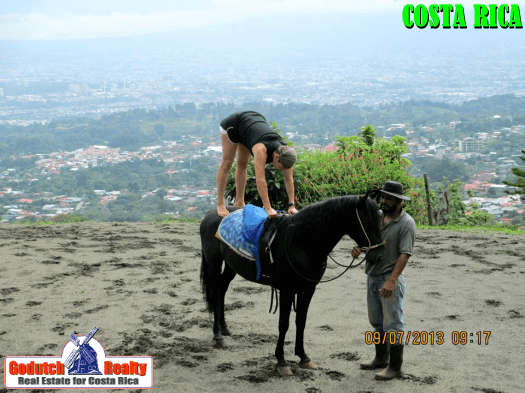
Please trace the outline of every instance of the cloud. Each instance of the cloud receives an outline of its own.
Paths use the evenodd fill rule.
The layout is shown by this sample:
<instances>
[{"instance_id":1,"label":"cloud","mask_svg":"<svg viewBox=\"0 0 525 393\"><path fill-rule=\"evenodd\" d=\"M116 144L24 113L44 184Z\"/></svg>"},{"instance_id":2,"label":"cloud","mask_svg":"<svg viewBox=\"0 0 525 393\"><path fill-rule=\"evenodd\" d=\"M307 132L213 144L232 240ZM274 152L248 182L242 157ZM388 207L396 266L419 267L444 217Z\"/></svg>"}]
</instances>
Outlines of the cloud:
<instances>
[{"instance_id":1,"label":"cloud","mask_svg":"<svg viewBox=\"0 0 525 393\"><path fill-rule=\"evenodd\" d=\"M101 2L97 0L96 12L79 15L71 5L65 7L62 14L68 16L57 16L56 8L60 6L56 2L53 9L49 8L49 13L43 13L40 7L37 12L27 13L18 12L0 16L0 39L12 39L45 40L132 36L233 23L255 17L265 17L281 15L319 14L335 12L400 11L402 7L399 2L394 4L394 0L334 0L330 1L318 0L196 0L191 7L188 3L180 3L184 8L162 12L158 10L162 2L156 2L155 12L144 13L144 7L136 12L108 12L110 8L122 10L122 2L108 0L106 8L102 7ZM86 11L85 5L80 11ZM174 8L172 4L167 9ZM119 7L114 6L118 3Z\"/></svg>"},{"instance_id":2,"label":"cloud","mask_svg":"<svg viewBox=\"0 0 525 393\"><path fill-rule=\"evenodd\" d=\"M200 27L206 24L209 19L209 15L188 11L179 11L167 13L154 13L146 15L114 13L107 15L89 15L75 16L61 19L48 17L41 14L14 14L6 15L0 24L1 28L0 39L18 39L41 40L110 37L121 37L171 31L187 28Z\"/></svg>"}]
</instances>

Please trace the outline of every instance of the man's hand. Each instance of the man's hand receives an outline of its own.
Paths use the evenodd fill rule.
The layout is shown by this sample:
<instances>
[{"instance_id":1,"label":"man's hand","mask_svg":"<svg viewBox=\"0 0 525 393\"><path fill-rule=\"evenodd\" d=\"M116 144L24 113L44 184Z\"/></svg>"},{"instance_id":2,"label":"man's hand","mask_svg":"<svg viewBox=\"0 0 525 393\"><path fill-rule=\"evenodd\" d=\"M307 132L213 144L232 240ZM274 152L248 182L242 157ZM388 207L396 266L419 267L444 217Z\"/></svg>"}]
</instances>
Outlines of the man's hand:
<instances>
[{"instance_id":1,"label":"man's hand","mask_svg":"<svg viewBox=\"0 0 525 393\"><path fill-rule=\"evenodd\" d=\"M288 210L288 213L294 215L292 214L297 214L298 212L298 210L294 207L296 206L290 206Z\"/></svg>"},{"instance_id":2,"label":"man's hand","mask_svg":"<svg viewBox=\"0 0 525 393\"><path fill-rule=\"evenodd\" d=\"M273 218L277 217L277 212L271 207L267 208L265 208L266 213L268 214L269 218Z\"/></svg>"},{"instance_id":3,"label":"man's hand","mask_svg":"<svg viewBox=\"0 0 525 393\"><path fill-rule=\"evenodd\" d=\"M358 247L354 247L352 251L352 254L351 254L353 258L357 258L361 253L361 251Z\"/></svg>"},{"instance_id":4,"label":"man's hand","mask_svg":"<svg viewBox=\"0 0 525 393\"><path fill-rule=\"evenodd\" d=\"M394 290L395 286L395 281L391 281L389 278L383 285L380 291L380 296L383 297L387 298L391 296Z\"/></svg>"}]
</instances>

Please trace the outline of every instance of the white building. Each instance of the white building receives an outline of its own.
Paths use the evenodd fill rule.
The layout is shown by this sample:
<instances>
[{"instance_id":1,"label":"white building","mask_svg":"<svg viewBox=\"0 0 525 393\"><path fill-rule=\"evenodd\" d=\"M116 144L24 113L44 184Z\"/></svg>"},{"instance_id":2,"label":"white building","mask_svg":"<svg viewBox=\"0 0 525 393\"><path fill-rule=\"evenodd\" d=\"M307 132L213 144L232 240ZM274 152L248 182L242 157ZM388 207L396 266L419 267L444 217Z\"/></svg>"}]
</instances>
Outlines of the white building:
<instances>
[{"instance_id":1,"label":"white building","mask_svg":"<svg viewBox=\"0 0 525 393\"><path fill-rule=\"evenodd\" d=\"M465 152L480 151L483 147L483 141L468 137L462 140L459 140L459 149L461 152Z\"/></svg>"}]
</instances>

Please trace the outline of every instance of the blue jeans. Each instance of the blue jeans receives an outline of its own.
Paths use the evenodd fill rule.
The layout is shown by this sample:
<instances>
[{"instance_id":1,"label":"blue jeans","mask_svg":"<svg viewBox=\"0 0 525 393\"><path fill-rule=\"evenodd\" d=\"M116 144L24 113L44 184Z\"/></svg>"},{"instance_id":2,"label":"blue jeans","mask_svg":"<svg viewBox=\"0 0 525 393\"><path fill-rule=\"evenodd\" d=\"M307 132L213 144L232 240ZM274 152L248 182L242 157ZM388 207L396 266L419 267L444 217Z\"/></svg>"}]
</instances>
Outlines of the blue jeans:
<instances>
[{"instance_id":1,"label":"blue jeans","mask_svg":"<svg viewBox=\"0 0 525 393\"><path fill-rule=\"evenodd\" d=\"M380 290L391 274L390 272L380 275L367 275L367 300L369 321L373 328L373 332L377 331L381 333L386 332L397 332L404 331L403 310L403 298L406 288L405 278L403 273L397 278L394 290L391 296L387 298L380 297Z\"/></svg>"}]
</instances>

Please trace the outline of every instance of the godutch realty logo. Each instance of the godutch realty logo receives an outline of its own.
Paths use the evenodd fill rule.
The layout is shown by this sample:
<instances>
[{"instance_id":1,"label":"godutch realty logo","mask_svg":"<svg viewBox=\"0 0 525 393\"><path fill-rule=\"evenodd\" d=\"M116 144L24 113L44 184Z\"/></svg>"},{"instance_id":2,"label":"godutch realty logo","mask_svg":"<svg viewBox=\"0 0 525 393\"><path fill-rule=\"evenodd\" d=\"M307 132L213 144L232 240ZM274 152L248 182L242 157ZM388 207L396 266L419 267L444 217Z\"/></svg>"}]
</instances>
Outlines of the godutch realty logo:
<instances>
[{"instance_id":1,"label":"godutch realty logo","mask_svg":"<svg viewBox=\"0 0 525 393\"><path fill-rule=\"evenodd\" d=\"M126 388L139 389L149 389L153 387L153 358L149 356L106 356L105 348L94 336L99 329L95 327L87 336L71 334L68 341L62 349L61 356L8 356L4 358L4 386L8 389L33 389L40 388L63 389L95 388L118 389Z\"/></svg>"}]
</instances>

